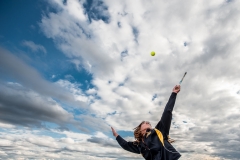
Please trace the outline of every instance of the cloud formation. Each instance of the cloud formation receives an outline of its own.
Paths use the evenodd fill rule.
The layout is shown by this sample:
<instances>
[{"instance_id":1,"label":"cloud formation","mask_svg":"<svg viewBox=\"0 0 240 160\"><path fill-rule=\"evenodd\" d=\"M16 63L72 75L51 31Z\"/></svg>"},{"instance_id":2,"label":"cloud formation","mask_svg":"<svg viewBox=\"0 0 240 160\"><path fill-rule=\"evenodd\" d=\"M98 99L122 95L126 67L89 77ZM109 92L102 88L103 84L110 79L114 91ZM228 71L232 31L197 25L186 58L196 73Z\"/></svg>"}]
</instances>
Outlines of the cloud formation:
<instances>
[{"instance_id":1,"label":"cloud formation","mask_svg":"<svg viewBox=\"0 0 240 160\"><path fill-rule=\"evenodd\" d=\"M55 123L60 125L60 126L70 122L73 120L73 116L62 108L62 107L57 104L57 102L49 98L44 97L16 83L9 83L5 85L0 84L0 90L5 91L0 93L0 97L1 105L0 110L1 114L0 118L2 122L10 124L25 126L30 127L43 127L42 122L50 122Z\"/></svg>"},{"instance_id":2,"label":"cloud formation","mask_svg":"<svg viewBox=\"0 0 240 160\"><path fill-rule=\"evenodd\" d=\"M55 98L60 99L70 106L79 104L84 112L75 117L80 130L85 133L75 133L65 130L51 131L67 137L61 139L48 137L46 143L36 137L31 132L29 139L23 139L23 155L30 158L37 155L54 158L78 159L142 159L141 155L135 155L122 150L112 136L108 134L112 125L118 132L131 131L143 120L150 120L153 126L158 122L173 88L180 80L185 71L189 72L181 85L181 91L178 95L174 111L170 135L176 142L174 146L182 155L182 159L236 159L240 157L239 150L240 134L239 107L240 97L239 56L240 47L238 43L240 35L239 9L240 1L229 1L207 0L194 2L190 0L184 1L129 1L125 0L117 1L108 0L92 2L72 0L63 2L58 0L48 2L55 10L42 16L40 27L45 36L53 40L58 49L64 53L70 62L76 65L77 69L83 68L93 75L92 86L84 93L74 84L60 79L57 83L50 83L42 78L39 73L5 50L1 49L0 70L1 74L15 78L21 85L16 88L18 83L6 84L1 83L0 87L8 92L1 93L1 111L9 113L1 117L1 125L11 129L13 124L19 124L10 117L17 116L22 120L20 124L32 124L39 125L40 121L45 121L57 123L64 123L73 117L52 99ZM16 149L21 139L14 140L1 133L3 139L0 143L2 147L0 154L7 157L8 153L17 158L20 153L10 153L9 148ZM48 148L43 151L29 148L42 146ZM157 52L154 57L150 56L151 50ZM37 119L23 119L35 115ZM124 137L129 140L134 140L133 137ZM35 111L43 114L37 115ZM19 111L18 107L23 107ZM50 108L50 112L45 111ZM87 128L88 124L91 129Z\"/></svg>"},{"instance_id":3,"label":"cloud formation","mask_svg":"<svg viewBox=\"0 0 240 160\"><path fill-rule=\"evenodd\" d=\"M26 40L22 42L22 45L28 47L29 48L34 52L39 52L37 51L42 52L46 54L47 52L44 46L37 44L35 44L35 43L31 41L26 41Z\"/></svg>"},{"instance_id":4,"label":"cloud formation","mask_svg":"<svg viewBox=\"0 0 240 160\"><path fill-rule=\"evenodd\" d=\"M159 120L161 113L171 91L171 86L177 83L184 72L188 70L188 75L183 83L181 92L178 97L171 134L181 140L177 146L185 153L195 153L218 156L233 159L239 157L236 149L235 142L239 142L239 132L233 128L239 127L236 119L228 117L235 117L233 112L239 112L239 97L237 93L240 86L238 73L239 67L237 59L240 48L237 44L239 35L239 22L235 23L239 12L236 1L226 2L215 1L194 3L190 1L181 2L177 1L170 2L156 1L116 1L106 1L110 21L92 20L89 24L85 21L78 21L69 18L68 5L59 5L62 10L57 13L50 13L48 17L43 17L41 26L45 34L56 41L59 38L67 40L56 44L67 56L82 60L82 66L94 75L93 83L96 87L98 98L91 105L92 112L103 118L109 123L119 129L129 131L143 119L150 119L155 123ZM230 148L223 154L219 153L223 147L221 140L223 137ZM68 24L73 24L64 26L64 34L60 29L60 23L63 19ZM156 53L156 57L152 57L148 55L153 49ZM58 26L57 32L52 32L52 26ZM231 133L236 137L231 140L227 135ZM196 142L188 148L188 141ZM90 36L86 36L82 30L86 30ZM81 29L77 27L77 23L81 24ZM154 95L158 96L152 101ZM204 148L198 147L200 143ZM229 124L225 127L224 123Z\"/></svg>"},{"instance_id":5,"label":"cloud formation","mask_svg":"<svg viewBox=\"0 0 240 160\"><path fill-rule=\"evenodd\" d=\"M8 51L2 48L0 48L1 57L0 62L0 69L1 77L4 78L8 78L16 80L20 83L26 87L31 89L41 94L59 99L73 104L74 105L78 104L82 104L83 107L87 105L82 102L77 102L69 91L58 85L50 82L46 80L39 74L37 70L32 67L28 65L20 59L12 54Z\"/></svg>"}]
</instances>

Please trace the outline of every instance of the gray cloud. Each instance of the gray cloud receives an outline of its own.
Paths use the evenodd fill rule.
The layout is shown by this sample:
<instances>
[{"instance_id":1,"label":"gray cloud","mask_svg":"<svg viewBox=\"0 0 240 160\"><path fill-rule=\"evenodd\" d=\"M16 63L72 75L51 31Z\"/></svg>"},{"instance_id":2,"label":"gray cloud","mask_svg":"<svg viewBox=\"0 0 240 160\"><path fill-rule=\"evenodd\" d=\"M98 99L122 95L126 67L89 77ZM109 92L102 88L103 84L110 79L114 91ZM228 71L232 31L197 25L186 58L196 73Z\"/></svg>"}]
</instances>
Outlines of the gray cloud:
<instances>
[{"instance_id":1,"label":"gray cloud","mask_svg":"<svg viewBox=\"0 0 240 160\"><path fill-rule=\"evenodd\" d=\"M83 115L76 116L76 117L81 123L80 122L81 126L87 126L88 128L92 128L92 129L104 132L108 132L110 128L110 127L101 117L97 117L93 115L87 115L81 114ZM90 131L86 130L84 131L88 131L88 132ZM91 113L92 112L88 113L91 114Z\"/></svg>"},{"instance_id":2,"label":"gray cloud","mask_svg":"<svg viewBox=\"0 0 240 160\"><path fill-rule=\"evenodd\" d=\"M96 137L91 137L93 138L87 139L88 142L95 143L102 145L104 147L114 147L119 148L119 145L115 142L117 141L113 141L109 139L105 139Z\"/></svg>"},{"instance_id":3,"label":"gray cloud","mask_svg":"<svg viewBox=\"0 0 240 160\"><path fill-rule=\"evenodd\" d=\"M62 101L64 101L76 106L82 105L81 106L86 108L86 104L82 102L78 101L74 99L72 94L65 89L53 83L47 81L43 79L41 75L33 68L29 66L22 61L6 50L2 48L0 48L1 57L0 62L0 68L1 78L5 78L8 77L12 78L20 83L25 86L32 89L33 90L46 96L54 97Z\"/></svg>"},{"instance_id":4,"label":"gray cloud","mask_svg":"<svg viewBox=\"0 0 240 160\"><path fill-rule=\"evenodd\" d=\"M0 92L0 121L11 124L32 127L44 127L43 122L50 122L55 123L61 126L72 122L73 118L72 114L71 114L66 111L53 100L42 96L37 94L30 90L23 87L18 84L0 84L0 90L4 92Z\"/></svg>"}]
</instances>

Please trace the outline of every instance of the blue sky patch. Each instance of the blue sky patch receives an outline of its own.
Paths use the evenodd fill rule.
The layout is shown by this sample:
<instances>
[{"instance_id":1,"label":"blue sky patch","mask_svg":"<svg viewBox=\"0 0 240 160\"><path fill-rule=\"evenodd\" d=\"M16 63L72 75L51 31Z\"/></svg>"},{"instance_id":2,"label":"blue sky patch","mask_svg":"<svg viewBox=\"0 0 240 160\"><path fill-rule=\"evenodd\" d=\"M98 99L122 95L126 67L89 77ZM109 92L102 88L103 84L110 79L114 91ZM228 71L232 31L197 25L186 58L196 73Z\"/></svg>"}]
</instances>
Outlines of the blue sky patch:
<instances>
[{"instance_id":1,"label":"blue sky patch","mask_svg":"<svg viewBox=\"0 0 240 160\"><path fill-rule=\"evenodd\" d=\"M123 137L133 137L134 136L133 132L134 132L134 130L132 131L118 131L119 135L121 135ZM134 140L134 139L133 138L133 140Z\"/></svg>"},{"instance_id":2,"label":"blue sky patch","mask_svg":"<svg viewBox=\"0 0 240 160\"><path fill-rule=\"evenodd\" d=\"M134 40L138 43L138 39L139 31L137 28L138 27L132 27L132 31L134 36Z\"/></svg>"},{"instance_id":3,"label":"blue sky patch","mask_svg":"<svg viewBox=\"0 0 240 160\"><path fill-rule=\"evenodd\" d=\"M157 94L154 94L152 98L152 102L153 101L157 98Z\"/></svg>"},{"instance_id":4,"label":"blue sky patch","mask_svg":"<svg viewBox=\"0 0 240 160\"><path fill-rule=\"evenodd\" d=\"M92 21L93 20L97 20L95 21L101 20L105 22L105 23L109 23L110 21L110 14L108 12L108 8L104 3L102 0L86 0L86 1L83 5L83 6L85 10L85 14L87 14L90 24Z\"/></svg>"},{"instance_id":5,"label":"blue sky patch","mask_svg":"<svg viewBox=\"0 0 240 160\"><path fill-rule=\"evenodd\" d=\"M123 27L121 26L121 22L118 22L117 24L119 28Z\"/></svg>"}]
</instances>

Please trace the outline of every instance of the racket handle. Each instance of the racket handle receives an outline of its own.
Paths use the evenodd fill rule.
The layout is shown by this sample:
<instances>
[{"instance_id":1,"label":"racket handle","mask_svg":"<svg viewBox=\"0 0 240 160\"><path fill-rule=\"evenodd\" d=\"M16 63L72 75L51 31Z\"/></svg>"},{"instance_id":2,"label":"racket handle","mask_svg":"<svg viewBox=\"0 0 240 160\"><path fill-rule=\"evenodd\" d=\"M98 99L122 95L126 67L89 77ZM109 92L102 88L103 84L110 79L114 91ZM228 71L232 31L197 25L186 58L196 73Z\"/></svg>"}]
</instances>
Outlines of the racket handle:
<instances>
[{"instance_id":1,"label":"racket handle","mask_svg":"<svg viewBox=\"0 0 240 160\"><path fill-rule=\"evenodd\" d=\"M187 73L186 71L184 74L184 75L179 83L179 86L181 84L183 80Z\"/></svg>"}]
</instances>

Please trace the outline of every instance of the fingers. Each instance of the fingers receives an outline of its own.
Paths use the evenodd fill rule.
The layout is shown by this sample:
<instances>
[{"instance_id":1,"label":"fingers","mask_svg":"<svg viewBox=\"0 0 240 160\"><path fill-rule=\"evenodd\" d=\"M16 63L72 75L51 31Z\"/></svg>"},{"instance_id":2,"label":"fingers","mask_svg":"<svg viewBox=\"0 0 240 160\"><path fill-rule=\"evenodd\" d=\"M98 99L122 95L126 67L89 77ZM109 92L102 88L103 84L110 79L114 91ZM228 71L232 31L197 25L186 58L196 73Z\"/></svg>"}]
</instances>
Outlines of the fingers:
<instances>
[{"instance_id":1,"label":"fingers","mask_svg":"<svg viewBox=\"0 0 240 160\"><path fill-rule=\"evenodd\" d=\"M113 135L113 136L117 137L118 135L116 131L115 131L113 127L111 127Z\"/></svg>"},{"instance_id":2,"label":"fingers","mask_svg":"<svg viewBox=\"0 0 240 160\"><path fill-rule=\"evenodd\" d=\"M181 86L179 84L178 87L180 91Z\"/></svg>"},{"instance_id":3,"label":"fingers","mask_svg":"<svg viewBox=\"0 0 240 160\"><path fill-rule=\"evenodd\" d=\"M179 88L179 86L177 84L174 88L174 90L178 90Z\"/></svg>"},{"instance_id":4,"label":"fingers","mask_svg":"<svg viewBox=\"0 0 240 160\"><path fill-rule=\"evenodd\" d=\"M181 87L179 86L181 85L175 85L174 89L173 87L173 92L178 93L179 92Z\"/></svg>"},{"instance_id":5,"label":"fingers","mask_svg":"<svg viewBox=\"0 0 240 160\"><path fill-rule=\"evenodd\" d=\"M112 126L111 128L113 133L116 132L114 128Z\"/></svg>"},{"instance_id":6,"label":"fingers","mask_svg":"<svg viewBox=\"0 0 240 160\"><path fill-rule=\"evenodd\" d=\"M180 91L181 88L179 84L178 87L177 92L181 92Z\"/></svg>"},{"instance_id":7,"label":"fingers","mask_svg":"<svg viewBox=\"0 0 240 160\"><path fill-rule=\"evenodd\" d=\"M111 127L113 135L115 134L115 130Z\"/></svg>"}]
</instances>

